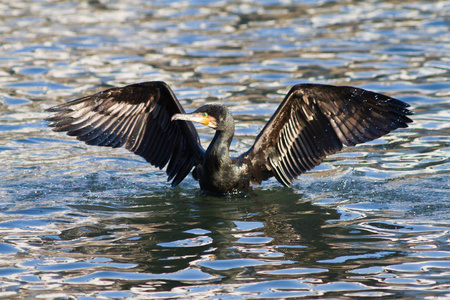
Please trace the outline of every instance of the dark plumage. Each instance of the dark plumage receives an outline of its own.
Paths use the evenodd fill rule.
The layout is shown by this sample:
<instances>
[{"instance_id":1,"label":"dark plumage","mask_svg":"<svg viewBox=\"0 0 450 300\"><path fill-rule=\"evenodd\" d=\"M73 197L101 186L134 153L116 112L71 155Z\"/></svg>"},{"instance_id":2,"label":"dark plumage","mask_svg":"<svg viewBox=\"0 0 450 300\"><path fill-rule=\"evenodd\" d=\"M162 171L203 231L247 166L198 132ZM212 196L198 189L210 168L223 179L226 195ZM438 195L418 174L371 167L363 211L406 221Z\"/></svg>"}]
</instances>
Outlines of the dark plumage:
<instances>
[{"instance_id":1,"label":"dark plumage","mask_svg":"<svg viewBox=\"0 0 450 300\"><path fill-rule=\"evenodd\" d=\"M108 90L53 107L47 111L57 113L47 119L54 131L65 131L90 145L117 147L121 146L141 156L154 166L161 168L167 166L168 179L176 187L193 168L193 177L198 180L203 191L215 194L248 193L253 185L274 176L283 185L290 186L295 178L320 164L325 157L342 149L343 145L352 146L378 138L397 128L404 128L412 121L406 116L412 114L407 108L408 104L384 95L353 87L312 84L300 84L293 87L286 96L275 113L257 137L253 146L239 157L230 158L229 149L234 133L234 120L227 107L219 104L204 105L190 114L186 114L168 85L162 82L146 82ZM201 123L217 131L206 152L202 147L196 130L190 121Z\"/></svg>"}]
</instances>

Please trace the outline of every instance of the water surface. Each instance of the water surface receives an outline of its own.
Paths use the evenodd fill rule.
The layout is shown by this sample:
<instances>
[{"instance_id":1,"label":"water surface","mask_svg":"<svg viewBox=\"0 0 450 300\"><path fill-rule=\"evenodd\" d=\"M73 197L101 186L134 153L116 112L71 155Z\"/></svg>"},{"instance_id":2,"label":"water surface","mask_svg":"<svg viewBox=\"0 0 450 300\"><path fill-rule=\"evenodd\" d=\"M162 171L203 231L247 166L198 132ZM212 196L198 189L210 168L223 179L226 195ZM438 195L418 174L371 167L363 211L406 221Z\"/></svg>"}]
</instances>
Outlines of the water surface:
<instances>
[{"instance_id":1,"label":"water surface","mask_svg":"<svg viewBox=\"0 0 450 300\"><path fill-rule=\"evenodd\" d=\"M256 3L237 1L118 1L96 1L73 3L55 0L0 3L0 194L0 298L116 299L141 298L363 298L450 298L449 196L450 152L450 72L449 1L260 1ZM164 170L155 169L126 150L91 147L47 128L45 108L110 87L158 79L169 83L188 112L206 103L217 102L227 104L236 116L236 136L231 148L236 155L247 149L292 85L304 82L352 85L384 93L412 104L414 124L377 140L333 155L313 171L301 176L291 188L284 188L273 179L256 188L254 194L245 198L223 199L199 195L197 182L189 176L176 189L167 184ZM205 148L214 132L198 126Z\"/></svg>"}]
</instances>

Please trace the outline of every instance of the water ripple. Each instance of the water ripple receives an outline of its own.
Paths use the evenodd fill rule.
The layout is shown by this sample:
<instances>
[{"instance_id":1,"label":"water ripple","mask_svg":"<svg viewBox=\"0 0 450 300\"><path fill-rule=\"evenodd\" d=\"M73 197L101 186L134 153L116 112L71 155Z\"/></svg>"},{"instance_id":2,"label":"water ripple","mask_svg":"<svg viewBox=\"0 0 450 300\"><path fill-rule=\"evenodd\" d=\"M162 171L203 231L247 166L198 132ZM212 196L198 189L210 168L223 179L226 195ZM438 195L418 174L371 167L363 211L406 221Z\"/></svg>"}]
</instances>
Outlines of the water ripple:
<instances>
[{"instance_id":1,"label":"water ripple","mask_svg":"<svg viewBox=\"0 0 450 300\"><path fill-rule=\"evenodd\" d=\"M233 1L172 1L56 2L10 2L0 3L0 166L0 298L93 298L112 299L143 298L449 298L450 257L448 216L450 111L448 1L301 1L260 1L256 3ZM256 188L253 195L240 199L217 199L199 195L197 183L190 177L173 190L166 181L164 170L156 170L125 150L90 147L46 127L44 109L108 87L158 79L169 83L188 112L209 101L227 104L236 115L236 137L231 146L234 154L245 152L292 85L303 82L353 85L391 95L412 104L414 124L380 139L333 155L311 172L300 177L290 190L282 187L273 179ZM212 131L198 127L203 146L212 139Z\"/></svg>"}]
</instances>

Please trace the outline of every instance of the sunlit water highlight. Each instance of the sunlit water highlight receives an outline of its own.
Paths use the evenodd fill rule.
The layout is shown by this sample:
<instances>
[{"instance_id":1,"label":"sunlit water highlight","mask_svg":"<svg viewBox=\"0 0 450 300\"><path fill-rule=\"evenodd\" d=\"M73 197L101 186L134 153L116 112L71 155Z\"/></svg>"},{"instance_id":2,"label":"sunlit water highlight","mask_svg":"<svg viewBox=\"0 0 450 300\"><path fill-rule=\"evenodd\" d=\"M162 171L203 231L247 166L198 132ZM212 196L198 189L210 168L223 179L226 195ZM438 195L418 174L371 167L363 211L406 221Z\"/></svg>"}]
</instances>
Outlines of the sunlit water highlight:
<instances>
[{"instance_id":1,"label":"sunlit water highlight","mask_svg":"<svg viewBox=\"0 0 450 300\"><path fill-rule=\"evenodd\" d=\"M261 1L255 3L238 1L114 1L67 2L59 1L0 2L0 177L0 298L116 299L137 298L383 298L450 298L449 196L450 144L450 68L449 1ZM165 171L156 170L125 150L90 147L46 127L44 109L77 97L110 87L151 80L163 80L170 84L188 111L208 102L226 103L236 116L236 138L231 146L237 155L247 149L291 86L304 81L357 86L393 96L412 104L414 123L383 138L336 154L307 175L302 175L292 188L283 188L273 179L256 188L254 194L246 198L222 199L198 195L198 184L190 177L173 190L166 181ZM204 146L210 141L212 131L198 127Z\"/></svg>"}]
</instances>

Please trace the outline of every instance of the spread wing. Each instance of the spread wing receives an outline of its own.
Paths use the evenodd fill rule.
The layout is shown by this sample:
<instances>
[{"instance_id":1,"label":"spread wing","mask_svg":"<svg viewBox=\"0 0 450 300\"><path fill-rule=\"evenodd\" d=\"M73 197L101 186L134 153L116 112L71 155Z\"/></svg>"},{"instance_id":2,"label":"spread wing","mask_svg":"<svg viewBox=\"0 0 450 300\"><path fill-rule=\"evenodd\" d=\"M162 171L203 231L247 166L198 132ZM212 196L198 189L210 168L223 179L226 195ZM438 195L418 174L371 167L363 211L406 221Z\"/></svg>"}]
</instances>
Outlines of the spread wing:
<instances>
[{"instance_id":1,"label":"spread wing","mask_svg":"<svg viewBox=\"0 0 450 300\"><path fill-rule=\"evenodd\" d=\"M172 186L179 184L191 170L194 165L203 157L204 151L200 144L198 134L192 123L183 121L171 122L171 117L175 114L185 112L167 84L163 82L146 82L118 88L109 89L99 93L74 100L51 108L46 111L57 113L46 119L57 132L66 131L68 135L73 136L89 145L106 146L115 148L123 146L130 151L145 158L148 162L157 167L162 168L169 162L167 169L168 181L172 180Z\"/></svg>"},{"instance_id":2,"label":"spread wing","mask_svg":"<svg viewBox=\"0 0 450 300\"><path fill-rule=\"evenodd\" d=\"M256 139L255 143L249 151L243 154L242 158L249 163L253 181L259 183L274 175L280 183L286 186L290 186L295 178L320 164L326 156L334 153L342 149L343 145L352 146L376 139L398 128L405 128L412 120L406 116L412 114L407 108L408 104L390 97L361 89L347 86L340 87L327 85L309 84L298 84L291 89L277 110Z\"/></svg>"}]
</instances>

